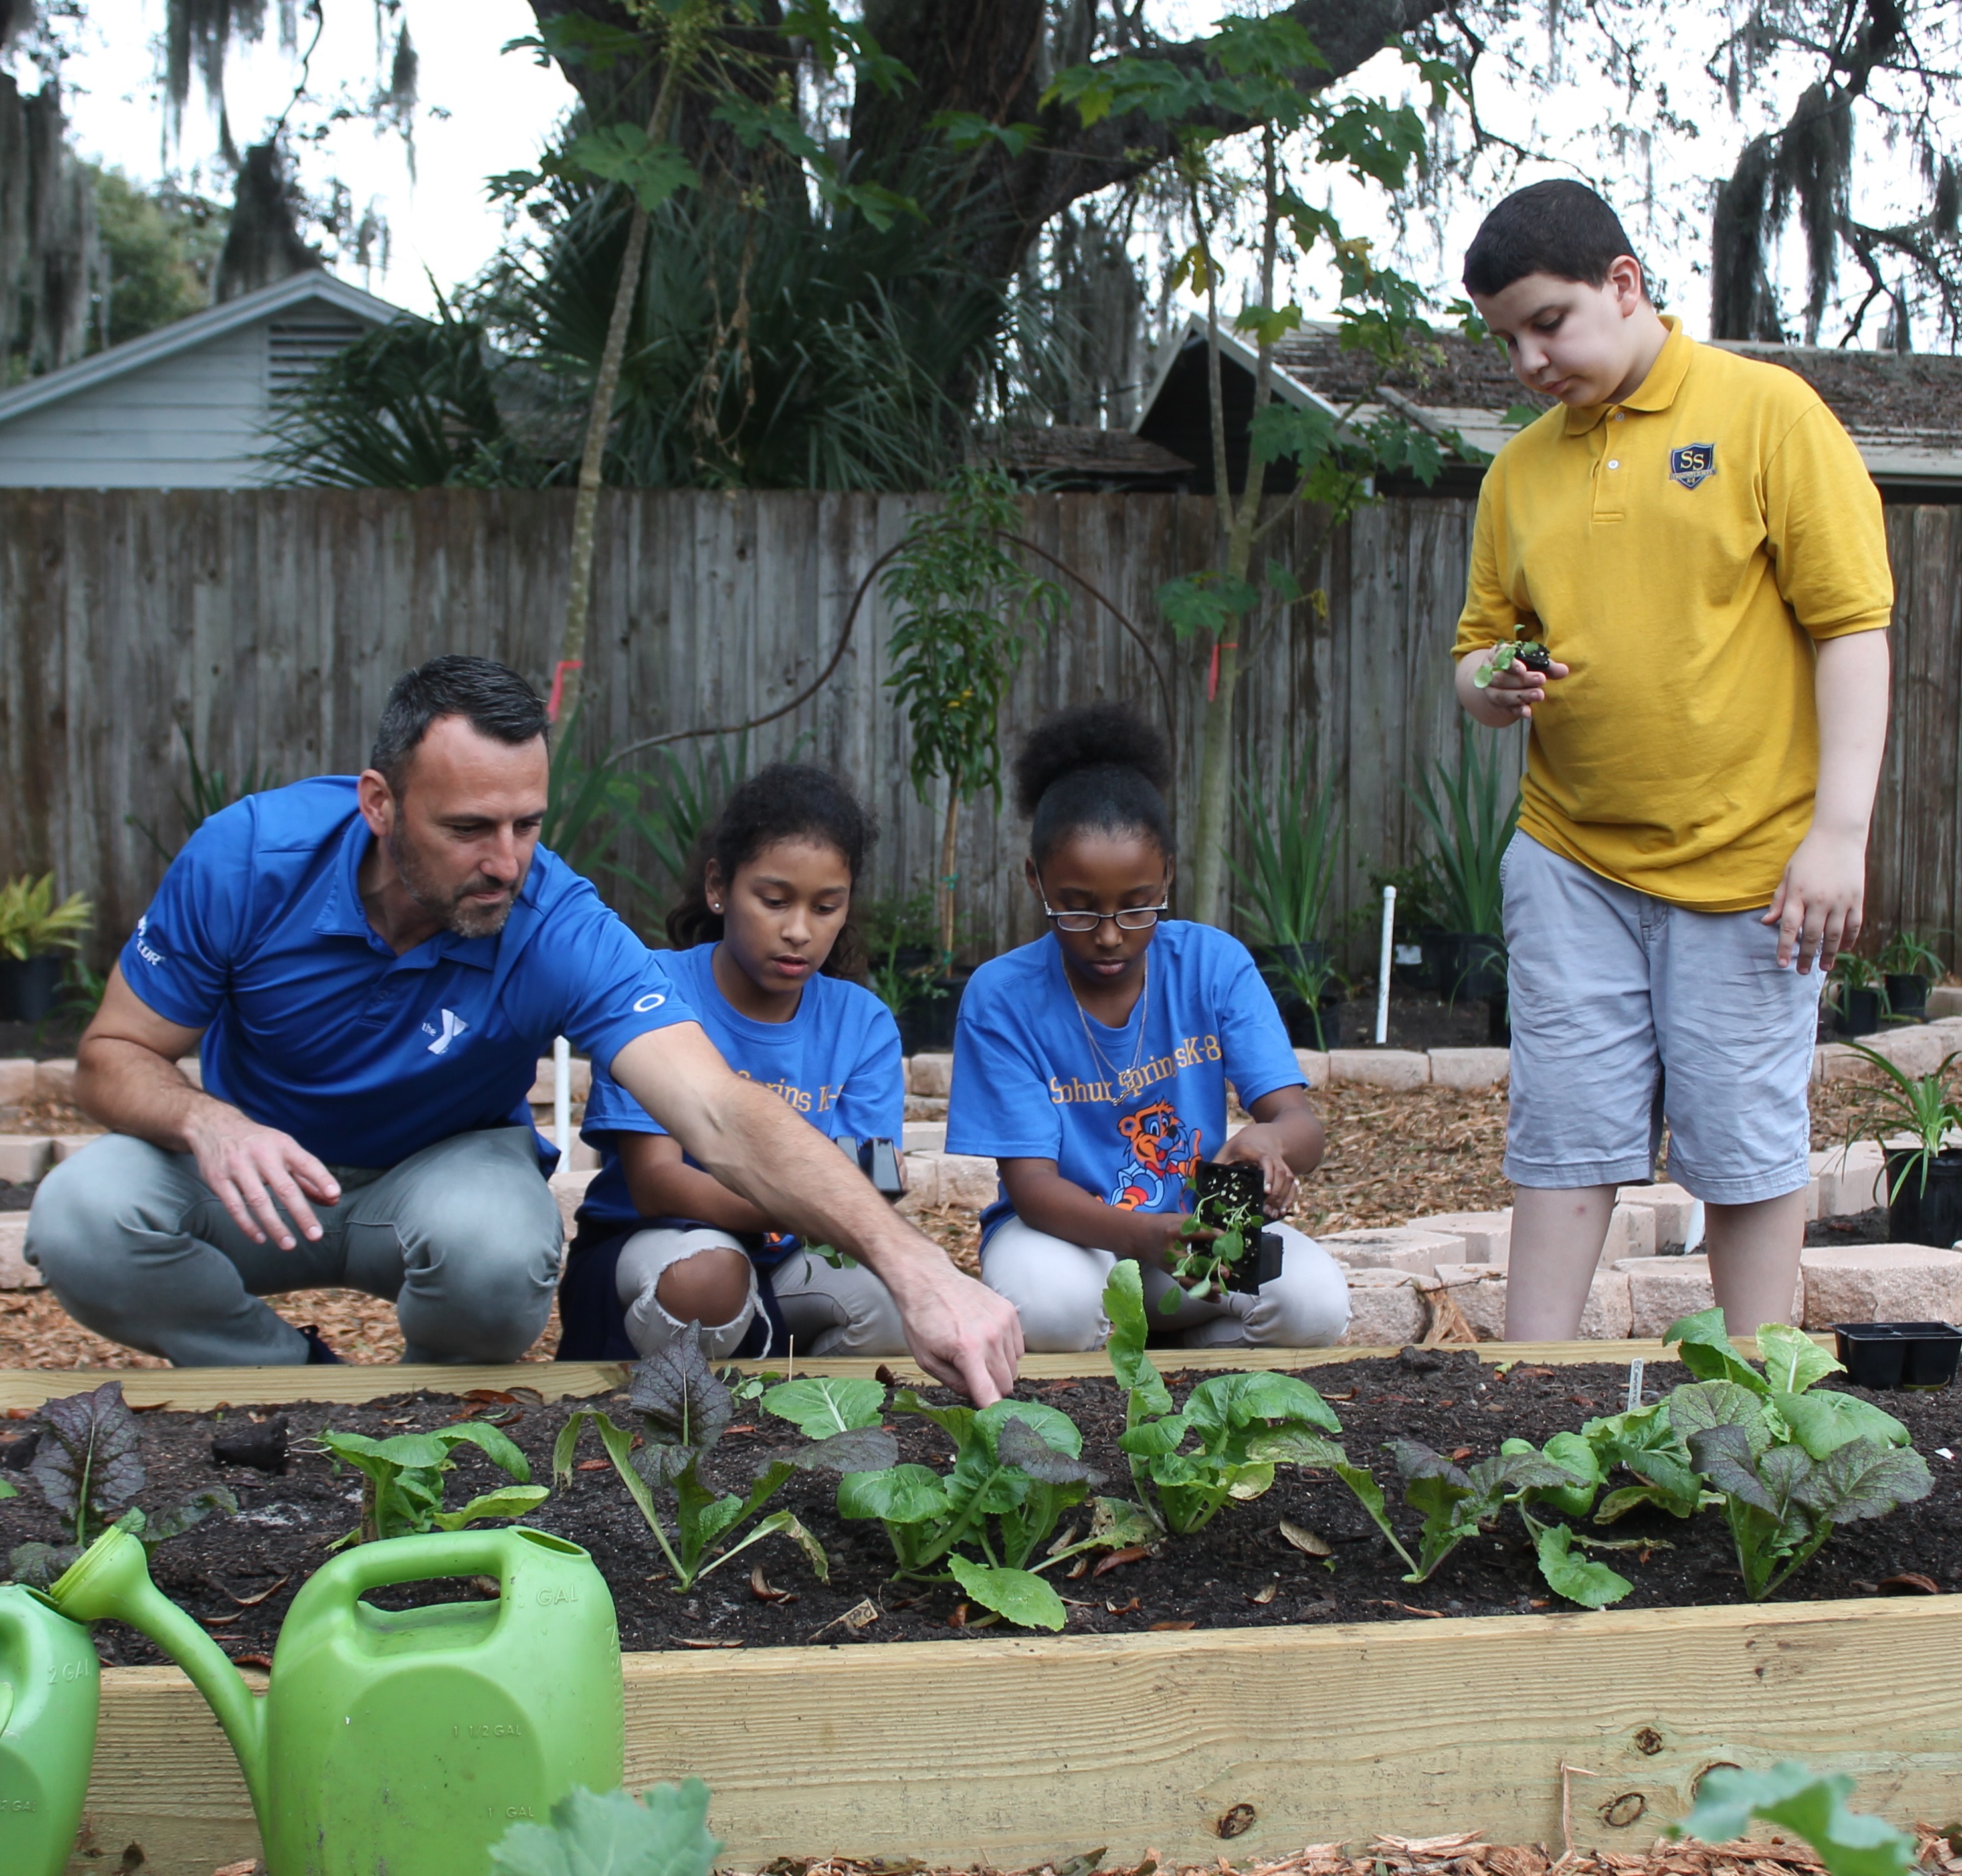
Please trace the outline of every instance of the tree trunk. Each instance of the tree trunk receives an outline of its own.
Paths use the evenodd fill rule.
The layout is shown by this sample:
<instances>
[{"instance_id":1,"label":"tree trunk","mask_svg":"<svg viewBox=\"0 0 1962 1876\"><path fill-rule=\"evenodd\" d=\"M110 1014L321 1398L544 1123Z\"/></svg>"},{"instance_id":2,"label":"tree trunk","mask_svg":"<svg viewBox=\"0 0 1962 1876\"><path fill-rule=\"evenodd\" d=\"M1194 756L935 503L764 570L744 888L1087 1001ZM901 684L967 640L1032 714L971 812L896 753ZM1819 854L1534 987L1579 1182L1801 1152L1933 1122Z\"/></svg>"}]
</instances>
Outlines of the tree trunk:
<instances>
[{"instance_id":1,"label":"tree trunk","mask_svg":"<svg viewBox=\"0 0 1962 1876\"><path fill-rule=\"evenodd\" d=\"M596 510L602 483L604 452L647 241L650 215L637 200L612 308L607 335L595 385L577 486L566 611L554 687L559 698L558 721L570 724L574 717L583 692L583 666L588 631ZM678 62L671 59L666 67L646 131L650 142L665 142L673 112Z\"/></svg>"},{"instance_id":2,"label":"tree trunk","mask_svg":"<svg viewBox=\"0 0 1962 1876\"><path fill-rule=\"evenodd\" d=\"M960 801L951 781L942 833L940 874L936 884L936 910L939 922L942 972L951 966L954 945L957 839Z\"/></svg>"}]
</instances>

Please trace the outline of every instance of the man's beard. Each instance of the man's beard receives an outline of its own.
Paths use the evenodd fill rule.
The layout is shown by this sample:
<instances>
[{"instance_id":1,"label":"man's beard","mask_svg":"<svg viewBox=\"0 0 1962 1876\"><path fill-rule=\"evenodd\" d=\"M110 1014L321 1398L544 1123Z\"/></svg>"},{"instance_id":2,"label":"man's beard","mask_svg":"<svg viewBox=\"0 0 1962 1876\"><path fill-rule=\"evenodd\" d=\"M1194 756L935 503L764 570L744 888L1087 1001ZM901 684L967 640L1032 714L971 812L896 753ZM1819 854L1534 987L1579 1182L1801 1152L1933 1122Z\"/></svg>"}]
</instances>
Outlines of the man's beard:
<instances>
[{"instance_id":1,"label":"man's beard","mask_svg":"<svg viewBox=\"0 0 1962 1876\"><path fill-rule=\"evenodd\" d=\"M465 938L499 935L507 921L523 879L507 890L507 896L494 906L466 903L468 896L489 890L502 890L500 884L479 874L451 893L438 885L414 845L398 826L385 836L385 849L408 896L423 912L440 921L444 928Z\"/></svg>"}]
</instances>

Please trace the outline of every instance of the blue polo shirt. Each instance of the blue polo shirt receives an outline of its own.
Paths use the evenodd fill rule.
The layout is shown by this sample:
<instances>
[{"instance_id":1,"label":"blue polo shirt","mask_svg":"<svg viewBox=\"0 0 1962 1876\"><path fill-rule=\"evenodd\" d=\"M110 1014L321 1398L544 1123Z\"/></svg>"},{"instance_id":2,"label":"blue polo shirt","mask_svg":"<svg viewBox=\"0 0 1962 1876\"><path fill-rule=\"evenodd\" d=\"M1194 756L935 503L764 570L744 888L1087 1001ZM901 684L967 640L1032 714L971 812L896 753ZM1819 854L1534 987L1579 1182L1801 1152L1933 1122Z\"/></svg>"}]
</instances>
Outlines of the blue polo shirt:
<instances>
[{"instance_id":1,"label":"blue polo shirt","mask_svg":"<svg viewBox=\"0 0 1962 1876\"><path fill-rule=\"evenodd\" d=\"M531 1123L527 1098L540 1053L561 1032L600 1066L640 1034L695 1018L650 952L601 900L590 884L541 846L502 932L477 938L443 932L399 957L370 927L358 890L358 871L373 837L357 810L355 778L322 776L248 797L206 820L174 861L120 957L123 976L139 999L170 1022L200 1029L204 1088L261 1123L282 1129L328 1165L385 1168L457 1133Z\"/></svg>"}]
</instances>

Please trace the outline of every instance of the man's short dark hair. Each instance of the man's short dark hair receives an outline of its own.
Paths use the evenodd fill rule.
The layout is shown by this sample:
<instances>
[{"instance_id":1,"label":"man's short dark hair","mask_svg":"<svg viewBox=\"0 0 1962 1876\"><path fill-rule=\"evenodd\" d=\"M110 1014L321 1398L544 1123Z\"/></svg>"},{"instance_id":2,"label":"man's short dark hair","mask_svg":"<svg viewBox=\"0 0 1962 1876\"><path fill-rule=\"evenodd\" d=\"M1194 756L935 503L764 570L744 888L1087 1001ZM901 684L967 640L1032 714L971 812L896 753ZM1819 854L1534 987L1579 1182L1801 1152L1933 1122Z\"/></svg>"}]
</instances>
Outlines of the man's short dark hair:
<instances>
[{"instance_id":1,"label":"man's short dark hair","mask_svg":"<svg viewBox=\"0 0 1962 1876\"><path fill-rule=\"evenodd\" d=\"M548 735L549 721L544 702L519 674L491 660L468 654L444 654L403 674L391 686L369 762L399 796L411 757L434 722L444 717L462 716L478 733L516 746Z\"/></svg>"},{"instance_id":2,"label":"man's short dark hair","mask_svg":"<svg viewBox=\"0 0 1962 1876\"><path fill-rule=\"evenodd\" d=\"M1482 297L1495 295L1525 276L1539 272L1598 288L1606 282L1614 260L1625 255L1634 257L1632 246L1615 211L1599 195L1579 181L1552 179L1527 187L1507 197L1487 214L1466 252L1462 282L1469 291Z\"/></svg>"}]
</instances>

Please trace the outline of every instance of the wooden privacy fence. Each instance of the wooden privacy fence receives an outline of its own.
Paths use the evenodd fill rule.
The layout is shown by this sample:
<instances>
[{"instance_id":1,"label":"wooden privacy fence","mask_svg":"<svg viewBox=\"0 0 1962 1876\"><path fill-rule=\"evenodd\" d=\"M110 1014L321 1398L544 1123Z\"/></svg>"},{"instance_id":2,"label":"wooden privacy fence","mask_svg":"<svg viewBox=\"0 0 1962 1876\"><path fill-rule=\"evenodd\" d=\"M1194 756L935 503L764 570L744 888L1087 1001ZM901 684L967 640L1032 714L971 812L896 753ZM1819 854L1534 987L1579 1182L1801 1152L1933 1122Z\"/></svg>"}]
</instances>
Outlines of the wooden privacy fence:
<instances>
[{"instance_id":1,"label":"wooden privacy fence","mask_svg":"<svg viewBox=\"0 0 1962 1876\"><path fill-rule=\"evenodd\" d=\"M97 960L111 954L160 877L163 861L131 817L177 840L176 790L188 786L177 725L189 728L202 762L234 776L261 766L286 778L361 767L387 686L403 668L443 650L481 652L546 681L563 606L571 496L558 492L258 491L0 491L0 876L46 868L98 903ZM591 755L649 735L761 717L796 696L829 662L861 581L928 497L608 491L601 507L583 737ZM1409 863L1423 832L1404 787L1427 762L1453 758L1462 734L1447 654L1462 590L1472 506L1460 500L1386 501L1321 542L1315 516L1298 512L1269 544L1327 602L1262 616L1240 695L1238 772L1270 788L1294 751L1317 750L1347 833L1335 912L1370 918L1371 874ZM1189 825L1195 795L1206 650L1175 642L1153 603L1159 585L1209 558L1215 519L1208 497L1062 494L1024 502L1026 532L1136 622L1142 644L1073 580L1065 628L1028 652L1002 723L1005 743L1057 703L1114 695L1163 714L1155 658L1171 690L1180 776L1174 811ZM1875 915L1885 922L1962 928L1954 864L1962 803L1962 509L1898 509L1888 515L1899 582L1895 724L1872 849ZM918 801L907 775L908 731L885 684L890 618L874 585L834 675L807 703L753 734L755 759L801 747L852 778L885 829L872 885L882 896L929 886L938 867L941 801ZM1024 829L986 800L963 818L958 893L972 956L1034 937L1039 920L1020 877ZM622 909L648 929L658 909L619 893Z\"/></svg>"}]
</instances>

